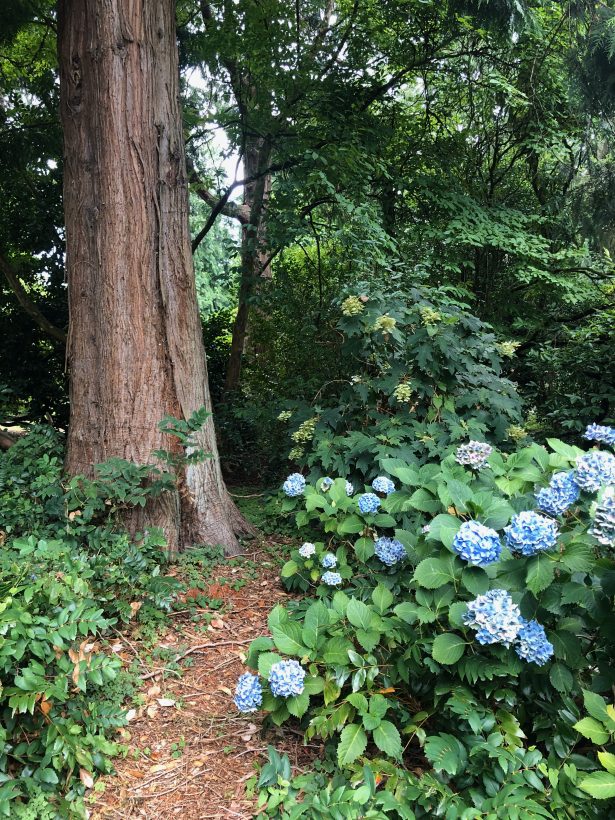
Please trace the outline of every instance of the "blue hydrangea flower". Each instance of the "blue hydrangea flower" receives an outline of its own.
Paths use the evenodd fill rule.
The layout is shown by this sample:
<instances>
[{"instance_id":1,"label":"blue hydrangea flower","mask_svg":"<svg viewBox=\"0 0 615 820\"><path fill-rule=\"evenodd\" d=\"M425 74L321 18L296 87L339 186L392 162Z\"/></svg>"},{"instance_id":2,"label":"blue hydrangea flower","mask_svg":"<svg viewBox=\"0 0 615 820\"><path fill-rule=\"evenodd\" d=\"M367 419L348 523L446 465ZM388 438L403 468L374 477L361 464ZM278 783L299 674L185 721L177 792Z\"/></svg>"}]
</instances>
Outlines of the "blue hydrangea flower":
<instances>
[{"instance_id":1,"label":"blue hydrangea flower","mask_svg":"<svg viewBox=\"0 0 615 820\"><path fill-rule=\"evenodd\" d=\"M377 492L381 493L387 496L395 492L395 486L392 480L384 476L378 476L373 480L371 485L373 490Z\"/></svg>"},{"instance_id":2,"label":"blue hydrangea flower","mask_svg":"<svg viewBox=\"0 0 615 820\"><path fill-rule=\"evenodd\" d=\"M305 478L299 473L294 473L289 475L283 484L283 490L286 495L290 497L295 497L300 495L304 492L306 484Z\"/></svg>"},{"instance_id":3,"label":"blue hydrangea flower","mask_svg":"<svg viewBox=\"0 0 615 820\"><path fill-rule=\"evenodd\" d=\"M479 566L483 566L497 561L501 555L502 546L497 532L473 520L463 522L455 537L453 543L453 549L461 558L469 563Z\"/></svg>"},{"instance_id":4,"label":"blue hydrangea flower","mask_svg":"<svg viewBox=\"0 0 615 820\"><path fill-rule=\"evenodd\" d=\"M547 639L544 627L535 620L527 621L523 619L523 623L517 637L517 642L515 648L517 655L521 658L526 661L535 663L540 666L544 665L554 654L554 647Z\"/></svg>"},{"instance_id":5,"label":"blue hydrangea flower","mask_svg":"<svg viewBox=\"0 0 615 820\"><path fill-rule=\"evenodd\" d=\"M510 525L505 528L507 546L513 551L518 552L525 556L533 556L540 552L551 549L555 546L559 532L557 523L551 519L532 511L523 511L513 517Z\"/></svg>"},{"instance_id":6,"label":"blue hydrangea flower","mask_svg":"<svg viewBox=\"0 0 615 820\"><path fill-rule=\"evenodd\" d=\"M336 572L327 571L323 574L321 579L323 583L329 586L337 586L342 584L342 578L340 574Z\"/></svg>"},{"instance_id":7,"label":"blue hydrangea flower","mask_svg":"<svg viewBox=\"0 0 615 820\"><path fill-rule=\"evenodd\" d=\"M346 495L351 498L354 494L354 487L352 483L348 481L346 481L345 485Z\"/></svg>"},{"instance_id":8,"label":"blue hydrangea flower","mask_svg":"<svg viewBox=\"0 0 615 820\"><path fill-rule=\"evenodd\" d=\"M575 480L581 489L591 492L595 492L602 486L615 483L615 455L607 452L594 450L587 453L576 459Z\"/></svg>"},{"instance_id":9,"label":"blue hydrangea flower","mask_svg":"<svg viewBox=\"0 0 615 820\"><path fill-rule=\"evenodd\" d=\"M597 508L592 525L587 532L605 546L615 546L615 495L612 491L602 499Z\"/></svg>"},{"instance_id":10,"label":"blue hydrangea flower","mask_svg":"<svg viewBox=\"0 0 615 820\"><path fill-rule=\"evenodd\" d=\"M262 705L262 687L260 682L258 676L248 673L244 673L239 678L237 682L236 691L234 699L235 704L240 712L247 713L256 711Z\"/></svg>"},{"instance_id":11,"label":"blue hydrangea flower","mask_svg":"<svg viewBox=\"0 0 615 820\"><path fill-rule=\"evenodd\" d=\"M399 540L386 537L381 537L376 540L374 545L375 553L379 560L388 566L392 566L408 556L403 545Z\"/></svg>"},{"instance_id":12,"label":"blue hydrangea flower","mask_svg":"<svg viewBox=\"0 0 615 820\"><path fill-rule=\"evenodd\" d=\"M330 569L334 568L337 564L337 560L336 556L332 553L326 553L321 560L321 566L326 569Z\"/></svg>"},{"instance_id":13,"label":"blue hydrangea flower","mask_svg":"<svg viewBox=\"0 0 615 820\"><path fill-rule=\"evenodd\" d=\"M519 609L508 593L502 589L494 589L478 597L468 604L466 612L463 617L464 623L477 631L476 639L479 643L484 645L500 643L508 647L514 642L523 624L523 620Z\"/></svg>"},{"instance_id":14,"label":"blue hydrangea flower","mask_svg":"<svg viewBox=\"0 0 615 820\"><path fill-rule=\"evenodd\" d=\"M358 500L358 505L360 510L363 514L376 513L380 506L380 499L373 493L365 493L360 496Z\"/></svg>"},{"instance_id":15,"label":"blue hydrangea flower","mask_svg":"<svg viewBox=\"0 0 615 820\"><path fill-rule=\"evenodd\" d=\"M486 465L489 457L494 449L487 443L471 440L468 444L461 445L457 448L455 456L456 460L459 464L470 466L473 469L480 469Z\"/></svg>"},{"instance_id":16,"label":"blue hydrangea flower","mask_svg":"<svg viewBox=\"0 0 615 820\"><path fill-rule=\"evenodd\" d=\"M615 445L615 428L608 426L595 424L591 424L587 426L584 436L587 440L603 442L612 446Z\"/></svg>"},{"instance_id":17,"label":"blue hydrangea flower","mask_svg":"<svg viewBox=\"0 0 615 820\"><path fill-rule=\"evenodd\" d=\"M314 555L316 549L314 544L309 542L305 542L299 549L299 554L302 558L307 559Z\"/></svg>"},{"instance_id":18,"label":"blue hydrangea flower","mask_svg":"<svg viewBox=\"0 0 615 820\"><path fill-rule=\"evenodd\" d=\"M280 661L272 665L269 675L269 685L272 695L287 698L292 696L299 695L303 692L304 686L305 671L297 661L293 659Z\"/></svg>"},{"instance_id":19,"label":"blue hydrangea flower","mask_svg":"<svg viewBox=\"0 0 615 820\"><path fill-rule=\"evenodd\" d=\"M327 476L323 478L322 478L320 483L320 487L323 492L325 492L331 487L333 483L333 479Z\"/></svg>"},{"instance_id":20,"label":"blue hydrangea flower","mask_svg":"<svg viewBox=\"0 0 615 820\"><path fill-rule=\"evenodd\" d=\"M557 473L552 477L549 486L540 490L535 495L538 506L542 511L554 516L562 515L568 508L578 500L580 493L579 487L575 480L573 471Z\"/></svg>"}]
</instances>

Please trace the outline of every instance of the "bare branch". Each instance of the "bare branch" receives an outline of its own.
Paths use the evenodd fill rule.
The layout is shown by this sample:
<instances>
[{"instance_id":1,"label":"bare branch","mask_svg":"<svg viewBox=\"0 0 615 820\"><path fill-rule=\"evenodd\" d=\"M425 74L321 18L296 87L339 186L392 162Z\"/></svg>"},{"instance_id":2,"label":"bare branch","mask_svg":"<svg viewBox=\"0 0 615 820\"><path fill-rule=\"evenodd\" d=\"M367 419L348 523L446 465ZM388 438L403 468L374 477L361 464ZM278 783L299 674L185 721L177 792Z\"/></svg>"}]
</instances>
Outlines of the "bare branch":
<instances>
[{"instance_id":1,"label":"bare branch","mask_svg":"<svg viewBox=\"0 0 615 820\"><path fill-rule=\"evenodd\" d=\"M24 310L43 331L56 340L65 344L67 340L67 334L62 330L54 325L44 316L36 305L32 302L12 265L4 255L0 254L0 267L9 285L13 291L19 303Z\"/></svg>"}]
</instances>

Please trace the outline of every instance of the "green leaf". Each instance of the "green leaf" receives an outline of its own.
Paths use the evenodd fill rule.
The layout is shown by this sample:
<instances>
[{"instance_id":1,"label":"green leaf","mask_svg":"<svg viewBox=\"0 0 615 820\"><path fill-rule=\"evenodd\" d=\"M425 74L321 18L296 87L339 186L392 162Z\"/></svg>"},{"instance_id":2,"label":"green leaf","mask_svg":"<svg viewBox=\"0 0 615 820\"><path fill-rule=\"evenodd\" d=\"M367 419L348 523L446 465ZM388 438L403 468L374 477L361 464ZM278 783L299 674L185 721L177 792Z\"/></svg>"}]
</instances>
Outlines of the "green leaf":
<instances>
[{"instance_id":1,"label":"green leaf","mask_svg":"<svg viewBox=\"0 0 615 820\"><path fill-rule=\"evenodd\" d=\"M282 569L281 573L281 577L286 578L290 577L298 572L299 567L295 560L291 559L285 563Z\"/></svg>"},{"instance_id":2,"label":"green leaf","mask_svg":"<svg viewBox=\"0 0 615 820\"><path fill-rule=\"evenodd\" d=\"M572 542L566 546L560 557L561 561L570 572L589 572L593 569L594 563L594 556L592 548L588 545L577 542Z\"/></svg>"},{"instance_id":3,"label":"green leaf","mask_svg":"<svg viewBox=\"0 0 615 820\"><path fill-rule=\"evenodd\" d=\"M455 775L460 773L464 770L467 763L467 753L464 747L457 738L449 734L441 733L441 734L427 738L424 747L425 754L432 764L436 772L444 771L451 775Z\"/></svg>"},{"instance_id":4,"label":"green leaf","mask_svg":"<svg viewBox=\"0 0 615 820\"><path fill-rule=\"evenodd\" d=\"M537 555L528 562L526 578L526 584L528 588L532 593L536 594L549 587L553 580L555 571L554 562L547 557L542 555Z\"/></svg>"},{"instance_id":5,"label":"green leaf","mask_svg":"<svg viewBox=\"0 0 615 820\"><path fill-rule=\"evenodd\" d=\"M353 534L361 532L365 526L362 520L358 516L353 514L344 518L339 523L337 528L338 534Z\"/></svg>"},{"instance_id":6,"label":"green leaf","mask_svg":"<svg viewBox=\"0 0 615 820\"><path fill-rule=\"evenodd\" d=\"M354 545L354 549L358 559L364 563L375 554L374 540L370 538L359 538Z\"/></svg>"},{"instance_id":7,"label":"green leaf","mask_svg":"<svg viewBox=\"0 0 615 820\"><path fill-rule=\"evenodd\" d=\"M401 738L399 732L393 723L385 720L381 722L379 726L373 730L373 738L374 742L379 749L390 757L397 759L401 758L402 750Z\"/></svg>"},{"instance_id":8,"label":"green leaf","mask_svg":"<svg viewBox=\"0 0 615 820\"><path fill-rule=\"evenodd\" d=\"M367 737L365 732L361 726L357 724L350 724L343 729L340 737L340 741L337 748L337 757L338 763L342 768L350 765L364 752L367 745Z\"/></svg>"},{"instance_id":9,"label":"green leaf","mask_svg":"<svg viewBox=\"0 0 615 820\"><path fill-rule=\"evenodd\" d=\"M415 491L409 499L408 504L411 508L417 509L423 512L434 513L441 509L441 504L439 500L434 498L431 494L422 488Z\"/></svg>"},{"instance_id":10,"label":"green leaf","mask_svg":"<svg viewBox=\"0 0 615 820\"><path fill-rule=\"evenodd\" d=\"M276 648L283 653L290 655L303 656L309 654L309 650L302 642L301 636L302 632L300 625L298 623L288 621L270 629Z\"/></svg>"},{"instance_id":11,"label":"green leaf","mask_svg":"<svg viewBox=\"0 0 615 820\"><path fill-rule=\"evenodd\" d=\"M430 523L430 529L427 538L430 540L436 540L441 542L449 549L451 549L454 538L458 531L462 522L454 516L447 514L438 514Z\"/></svg>"},{"instance_id":12,"label":"green leaf","mask_svg":"<svg viewBox=\"0 0 615 820\"><path fill-rule=\"evenodd\" d=\"M381 636L380 632L373 630L369 630L357 629L356 633L356 637L361 646L368 652L372 652L375 647L379 644Z\"/></svg>"},{"instance_id":13,"label":"green leaf","mask_svg":"<svg viewBox=\"0 0 615 820\"><path fill-rule=\"evenodd\" d=\"M246 659L246 665L252 669L256 669L257 667L259 653L274 648L274 644L270 637L261 636L253 640L250 645Z\"/></svg>"},{"instance_id":14,"label":"green leaf","mask_svg":"<svg viewBox=\"0 0 615 820\"><path fill-rule=\"evenodd\" d=\"M609 772L597 771L590 774L581 780L578 785L581 789L597 799L607 799L615 797L615 776Z\"/></svg>"},{"instance_id":15,"label":"green leaf","mask_svg":"<svg viewBox=\"0 0 615 820\"><path fill-rule=\"evenodd\" d=\"M448 614L449 622L454 626L463 626L464 624L463 617L467 611L467 603L462 601L457 601L450 605Z\"/></svg>"},{"instance_id":16,"label":"green leaf","mask_svg":"<svg viewBox=\"0 0 615 820\"><path fill-rule=\"evenodd\" d=\"M372 613L369 607L364 603L352 597L348 604L346 615L350 623L354 626L365 630L369 630L372 616Z\"/></svg>"},{"instance_id":17,"label":"green leaf","mask_svg":"<svg viewBox=\"0 0 615 820\"><path fill-rule=\"evenodd\" d=\"M573 728L583 736L598 745L604 745L609 739L609 734L602 725L595 719L591 717L586 717L574 724Z\"/></svg>"},{"instance_id":18,"label":"green leaf","mask_svg":"<svg viewBox=\"0 0 615 820\"><path fill-rule=\"evenodd\" d=\"M470 592L475 595L479 595L483 594L488 590L490 581L488 576L484 569L477 567L467 567L462 570L461 581L464 587Z\"/></svg>"},{"instance_id":19,"label":"green leaf","mask_svg":"<svg viewBox=\"0 0 615 820\"><path fill-rule=\"evenodd\" d=\"M416 622L418 618L418 610L420 607L409 602L403 602L397 605L396 605L393 611L400 619L407 623L412 624Z\"/></svg>"},{"instance_id":20,"label":"green leaf","mask_svg":"<svg viewBox=\"0 0 615 820\"><path fill-rule=\"evenodd\" d=\"M571 462L575 462L577 457L583 452L580 449L569 445L556 438L548 438L547 443L553 451L563 456Z\"/></svg>"},{"instance_id":21,"label":"green leaf","mask_svg":"<svg viewBox=\"0 0 615 820\"><path fill-rule=\"evenodd\" d=\"M394 599L392 594L389 589L382 584L378 584L372 593L372 599L379 613L382 614L388 609L393 602Z\"/></svg>"},{"instance_id":22,"label":"green leaf","mask_svg":"<svg viewBox=\"0 0 615 820\"><path fill-rule=\"evenodd\" d=\"M304 617L303 628L301 632L301 639L306 646L313 649L316 645L319 630L322 629L329 624L329 613L327 607L320 601L315 601L307 610Z\"/></svg>"},{"instance_id":23,"label":"green leaf","mask_svg":"<svg viewBox=\"0 0 615 820\"><path fill-rule=\"evenodd\" d=\"M319 676L307 676L304 681L304 691L309 695L322 693L324 689L324 679Z\"/></svg>"},{"instance_id":24,"label":"green leaf","mask_svg":"<svg viewBox=\"0 0 615 820\"><path fill-rule=\"evenodd\" d=\"M299 718L303 716L309 707L309 694L304 690L301 694L287 698L286 702L286 706L290 714Z\"/></svg>"},{"instance_id":25,"label":"green leaf","mask_svg":"<svg viewBox=\"0 0 615 820\"><path fill-rule=\"evenodd\" d=\"M432 648L432 657L438 662L445 665L455 664L463 655L466 647L466 641L461 637L453 633L444 633L437 636L434 641Z\"/></svg>"},{"instance_id":26,"label":"green leaf","mask_svg":"<svg viewBox=\"0 0 615 820\"><path fill-rule=\"evenodd\" d=\"M595 719L602 723L607 723L609 719L607 711L607 705L604 699L599 695L588 690L583 690L584 705L587 712Z\"/></svg>"},{"instance_id":27,"label":"green leaf","mask_svg":"<svg viewBox=\"0 0 615 820\"><path fill-rule=\"evenodd\" d=\"M334 666L344 666L349 664L349 658L348 651L352 650L353 646L351 642L345 638L341 637L332 637L325 645L323 653L323 659L325 663Z\"/></svg>"},{"instance_id":28,"label":"green leaf","mask_svg":"<svg viewBox=\"0 0 615 820\"><path fill-rule=\"evenodd\" d=\"M571 690L573 685L573 677L568 667L560 663L556 663L551 666L549 677L552 684L558 691L566 692Z\"/></svg>"},{"instance_id":29,"label":"green leaf","mask_svg":"<svg viewBox=\"0 0 615 820\"><path fill-rule=\"evenodd\" d=\"M263 652L258 659L258 672L263 678L268 679L269 673L272 666L283 659L280 655L270 652Z\"/></svg>"},{"instance_id":30,"label":"green leaf","mask_svg":"<svg viewBox=\"0 0 615 820\"><path fill-rule=\"evenodd\" d=\"M437 558L427 558L420 562L417 566L413 577L417 584L428 589L435 589L444 585L453 579L450 569L445 562Z\"/></svg>"},{"instance_id":31,"label":"green leaf","mask_svg":"<svg viewBox=\"0 0 615 820\"><path fill-rule=\"evenodd\" d=\"M599 751L598 754L598 758L602 766L611 774L615 775L615 755L609 752Z\"/></svg>"},{"instance_id":32,"label":"green leaf","mask_svg":"<svg viewBox=\"0 0 615 820\"><path fill-rule=\"evenodd\" d=\"M373 717L383 718L388 710L390 704L384 696L380 694L377 694L370 697L369 704L369 712Z\"/></svg>"}]
</instances>

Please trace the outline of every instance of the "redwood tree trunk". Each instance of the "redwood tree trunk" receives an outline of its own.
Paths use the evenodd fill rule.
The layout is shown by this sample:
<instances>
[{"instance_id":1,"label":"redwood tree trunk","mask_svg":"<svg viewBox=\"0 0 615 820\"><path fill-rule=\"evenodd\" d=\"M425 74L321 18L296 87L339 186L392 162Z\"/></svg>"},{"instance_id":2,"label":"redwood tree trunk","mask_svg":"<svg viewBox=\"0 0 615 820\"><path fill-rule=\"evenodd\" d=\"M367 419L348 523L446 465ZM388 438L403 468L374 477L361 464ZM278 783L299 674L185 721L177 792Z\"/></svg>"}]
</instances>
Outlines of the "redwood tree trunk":
<instances>
[{"instance_id":1,"label":"redwood tree trunk","mask_svg":"<svg viewBox=\"0 0 615 820\"><path fill-rule=\"evenodd\" d=\"M70 318L68 348L70 371L70 420L66 465L70 474L92 474L93 465L114 456L147 464L152 450L169 448L171 441L156 428L164 414L187 419L198 407L211 407L196 297L188 222L188 197L180 107L174 0L59 0L58 26L62 121L64 132L64 190ZM184 471L179 491L152 502L128 522L132 529L155 525L163 527L171 550L193 543L221 544L229 554L238 551L237 532L248 528L228 496L221 474L212 420L200 434L200 446L214 457Z\"/></svg>"},{"instance_id":2,"label":"redwood tree trunk","mask_svg":"<svg viewBox=\"0 0 615 820\"><path fill-rule=\"evenodd\" d=\"M258 292L259 281L271 276L266 243L266 229L267 203L271 186L271 175L264 174L246 185L244 191L244 203L249 209L249 224L242 227L241 260L241 275L238 302L238 308L233 327L230 353L225 380L225 392L231 392L238 389L240 382L242 362L247 343L251 297ZM246 141L244 157L244 177L249 178L257 175L269 166L271 157L271 147L263 138L248 137Z\"/></svg>"}]
</instances>

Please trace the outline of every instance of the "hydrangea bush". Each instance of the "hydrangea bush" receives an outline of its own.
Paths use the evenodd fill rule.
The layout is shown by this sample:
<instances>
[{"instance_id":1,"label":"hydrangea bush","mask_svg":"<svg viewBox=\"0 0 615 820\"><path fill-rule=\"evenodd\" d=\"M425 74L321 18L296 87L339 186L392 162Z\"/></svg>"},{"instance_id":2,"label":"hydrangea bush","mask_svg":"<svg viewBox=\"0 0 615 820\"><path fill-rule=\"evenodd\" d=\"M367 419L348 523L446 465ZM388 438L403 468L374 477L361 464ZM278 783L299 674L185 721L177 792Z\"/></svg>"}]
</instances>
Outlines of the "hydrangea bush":
<instances>
[{"instance_id":1,"label":"hydrangea bush","mask_svg":"<svg viewBox=\"0 0 615 820\"><path fill-rule=\"evenodd\" d=\"M589 800L580 785L597 764L577 729L584 691L609 693L615 684L613 510L612 459L603 434L598 445L587 452L554 439L545 448L535 443L508 455L494 449L478 470L471 460L459 459L456 445L444 459L420 464L391 457L381 459L375 473L392 481L396 492L378 497L367 482L348 497L345 476L307 483L299 497L285 497L284 505L295 510L297 526L311 540L292 553L281 574L288 586L312 592L310 597L274 608L269 619L270 634L253 641L245 661L263 683L263 709L274 724L297 719L306 738L322 738L342 784L366 792L378 807L412 806L411 818L581 818L607 817L598 802ZM290 659L303 671L301 693L277 696L271 670ZM335 585L323 573L323 557L335 555Z\"/></svg>"}]
</instances>

